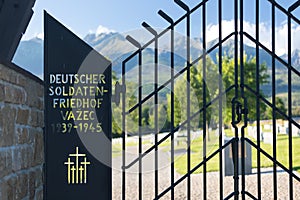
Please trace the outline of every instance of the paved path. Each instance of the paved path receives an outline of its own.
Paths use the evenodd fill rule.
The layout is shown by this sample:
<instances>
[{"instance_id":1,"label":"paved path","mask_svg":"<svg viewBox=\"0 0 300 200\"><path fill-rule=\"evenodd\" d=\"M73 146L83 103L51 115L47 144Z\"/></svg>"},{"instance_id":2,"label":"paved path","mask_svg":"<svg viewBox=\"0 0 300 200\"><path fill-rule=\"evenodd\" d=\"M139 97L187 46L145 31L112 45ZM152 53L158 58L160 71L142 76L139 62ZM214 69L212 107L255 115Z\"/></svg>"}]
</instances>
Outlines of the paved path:
<instances>
[{"instance_id":1,"label":"paved path","mask_svg":"<svg viewBox=\"0 0 300 200\"><path fill-rule=\"evenodd\" d=\"M154 198L154 171L153 169L154 157L153 153L146 156L143 160L143 198L146 200ZM170 173L169 154L167 151L159 150L159 192L161 192L170 186ZM126 199L131 200L138 199L138 163L136 163L128 172L126 176ZM121 158L120 156L113 159L113 200L121 200L122 188ZM262 199L273 199L273 174L272 169L262 169L263 173L261 175L262 189ZM207 199L219 199L219 172L207 173ZM278 170L277 176L278 182L278 199L289 199L289 188L288 184L290 176L282 171ZM195 174L191 176L191 199L203 199L203 174ZM255 172L251 175L246 175L246 190L255 196L257 196L257 175ZM177 200L186 199L186 194L187 183L185 180L175 188L175 199ZM231 176L223 178L224 198L233 191L233 178ZM129 147L127 150L127 164L136 157L136 147ZM294 180L294 199L300 199L300 182ZM170 193L167 193L162 199L170 199ZM182 176L176 172L175 177L175 181Z\"/></svg>"}]
</instances>

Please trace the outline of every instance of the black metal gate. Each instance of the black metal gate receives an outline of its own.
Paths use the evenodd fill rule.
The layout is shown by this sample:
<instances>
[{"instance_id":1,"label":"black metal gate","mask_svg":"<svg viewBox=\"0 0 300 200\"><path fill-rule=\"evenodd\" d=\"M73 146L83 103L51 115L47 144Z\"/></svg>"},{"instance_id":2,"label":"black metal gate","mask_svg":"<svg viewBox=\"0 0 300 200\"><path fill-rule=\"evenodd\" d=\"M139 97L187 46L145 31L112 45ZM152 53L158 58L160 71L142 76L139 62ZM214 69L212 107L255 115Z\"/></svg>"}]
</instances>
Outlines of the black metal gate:
<instances>
[{"instance_id":1,"label":"black metal gate","mask_svg":"<svg viewBox=\"0 0 300 200\"><path fill-rule=\"evenodd\" d=\"M213 194L214 199L246 198L257 199L262 199L261 184L262 171L261 157L265 155L273 164L272 176L273 178L272 199L277 199L278 190L277 167L281 168L289 177L289 198L294 199L293 183L300 180L293 170L298 166L294 166L293 139L292 131L293 127L300 129L300 125L293 116L292 94L293 88L292 77L300 78L300 73L292 63L292 25L299 26L300 20L293 15L293 11L300 5L300 0L286 9L281 6L273 0L253 0L254 7L253 16L256 25L253 35L244 30L244 13L246 9L243 0L232 0L234 20L234 30L228 35L223 35L222 31L223 9L223 4L229 2L220 0L217 1L218 39L214 44L208 46L206 29L207 23L207 4L211 1L203 0L191 10L186 4L179 0L174 1L186 12L182 17L175 21L168 15L161 10L157 13L170 24L167 28L159 33L146 23L141 24L154 36L149 42L143 45L128 35L126 39L136 47L137 51L128 56L122 63L122 82L116 88L122 95L122 159L122 199L126 199L127 170L138 164L138 199L143 199L143 160L149 153L154 153L153 199L159 199L170 193L171 200L175 198L174 192L179 184L186 180L186 198L191 199L191 190L201 190L203 195L198 199L207 199L212 197L207 192L207 166L214 157L218 156L218 169L219 194ZM245 162L245 143L250 144L256 154L257 162L256 176L257 192L249 192L246 187ZM186 132L186 173L175 179L175 152L176 138L175 133L184 128ZM170 151L170 185L161 190L159 184L159 148L169 139ZM137 117L138 157L128 164L126 155L128 132L128 126L127 119L131 113L136 113ZM287 166L277 159L277 122L276 117L279 113L288 124L287 139L288 143ZM287 55L285 59L277 55L276 50L275 33L276 13L283 15L287 21ZM272 111L271 127L273 148L271 156L261 145L261 136L262 104ZM136 58L138 65L138 88L136 92L136 102L130 103L126 95L126 90L123 86L127 84L126 76L128 63ZM177 25L185 22L185 45L186 64L176 71L174 47L176 39L174 35ZM153 144L143 151L143 131L142 107L147 103L153 104ZM201 13L200 23L202 27L202 53L196 58L191 57L191 32L192 24L191 16L197 12ZM200 116L201 123L200 127L203 140L201 161L195 165L191 164L192 149L191 149L193 125L191 124L193 119ZM170 48L168 64L170 68L169 78L165 80L163 84L158 84L160 70L159 51L159 44L161 37L168 35ZM287 85L287 113L276 106L276 73L279 65L286 71ZM167 134L160 138L159 115L158 105L161 91L169 87L169 103L168 108L170 123ZM271 38L271 43L269 47L260 41L260 2L264 2L270 6ZM174 90L176 80L183 76L186 81L186 99L184 116L180 123L175 122L176 96ZM201 62L201 68L197 72L202 76L202 93L198 110L191 106L191 75L193 66ZM230 194L224 194L224 157L223 152L225 148L231 146L232 152L232 157L234 165L233 190ZM231 84L225 88L223 77L223 46L227 41L232 41L233 52L231 56L234 63L234 69L231 69L234 78ZM143 52L148 48L154 48L152 67L154 72L153 77L153 85L150 90L143 87ZM269 98L261 93L262 84L260 81L261 51L269 55L271 65L269 69L270 91ZM245 40L252 42L255 50L254 56L256 57L254 74L252 74L256 87L247 83L248 76L245 72L247 59L244 54ZM210 153L207 144L210 135L207 124L211 117L211 109L213 105L217 105L216 121L218 140L217 149ZM222 109L226 101L226 95L234 97L229 99L231 110L231 124L233 132L233 136L228 142L224 144L223 122L226 115ZM246 129L249 124L249 106L255 107L254 119L256 132L256 142L248 138ZM209 71L208 54L217 53L217 66L218 79L212 81L208 75ZM203 188L192 188L191 175L201 167L203 174ZM208 98L210 92L207 85L209 81L217 82L216 95ZM249 105L249 95L256 100Z\"/></svg>"}]
</instances>

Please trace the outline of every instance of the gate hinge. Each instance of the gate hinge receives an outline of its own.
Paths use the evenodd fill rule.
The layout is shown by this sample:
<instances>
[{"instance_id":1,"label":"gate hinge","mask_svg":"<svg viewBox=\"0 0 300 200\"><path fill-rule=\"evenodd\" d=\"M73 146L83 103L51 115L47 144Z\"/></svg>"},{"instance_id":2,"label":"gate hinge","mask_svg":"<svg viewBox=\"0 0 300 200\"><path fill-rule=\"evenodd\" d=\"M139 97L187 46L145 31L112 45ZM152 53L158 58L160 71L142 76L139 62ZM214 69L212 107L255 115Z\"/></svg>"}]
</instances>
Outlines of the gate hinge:
<instances>
[{"instance_id":1,"label":"gate hinge","mask_svg":"<svg viewBox=\"0 0 300 200\"><path fill-rule=\"evenodd\" d=\"M115 103L118 107L120 103L120 97L121 93L125 94L126 90L126 85L119 85L121 84L117 81L115 85L115 93L116 94L112 95L112 102L116 102Z\"/></svg>"}]
</instances>

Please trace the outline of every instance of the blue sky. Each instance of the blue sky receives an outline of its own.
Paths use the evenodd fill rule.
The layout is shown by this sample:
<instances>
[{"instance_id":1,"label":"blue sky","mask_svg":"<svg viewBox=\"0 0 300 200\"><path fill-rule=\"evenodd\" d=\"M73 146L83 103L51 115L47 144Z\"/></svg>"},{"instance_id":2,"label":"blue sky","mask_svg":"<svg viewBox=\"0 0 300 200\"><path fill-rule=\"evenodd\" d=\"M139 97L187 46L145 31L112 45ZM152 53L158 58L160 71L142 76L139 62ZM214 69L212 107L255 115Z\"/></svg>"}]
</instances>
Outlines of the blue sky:
<instances>
[{"instance_id":1,"label":"blue sky","mask_svg":"<svg viewBox=\"0 0 300 200\"><path fill-rule=\"evenodd\" d=\"M44 9L81 37L83 37L89 32L96 31L99 26L100 25L119 32L126 32L134 29L141 28L140 24L145 21L154 26L162 28L168 24L157 15L157 10L161 9L172 16L176 20L185 12L180 8L171 0L86 0L36 0L34 11L35 12L23 39L29 39L43 32L43 11ZM207 6L207 24L217 24L217 0L210 0ZM233 0L223 0L223 19L230 21L233 16ZM270 5L267 0L261 0L261 21L266 24L270 23L270 12L265 12L270 10ZM245 20L254 22L253 12L247 12L255 7L255 0L245 0ZM296 0L277 0L277 2L286 8L292 4ZM199 0L182 0L192 8L201 1ZM284 22L285 17L279 13L277 16L276 24L279 25ZM300 9L297 9L294 14L298 14Z\"/></svg>"}]
</instances>

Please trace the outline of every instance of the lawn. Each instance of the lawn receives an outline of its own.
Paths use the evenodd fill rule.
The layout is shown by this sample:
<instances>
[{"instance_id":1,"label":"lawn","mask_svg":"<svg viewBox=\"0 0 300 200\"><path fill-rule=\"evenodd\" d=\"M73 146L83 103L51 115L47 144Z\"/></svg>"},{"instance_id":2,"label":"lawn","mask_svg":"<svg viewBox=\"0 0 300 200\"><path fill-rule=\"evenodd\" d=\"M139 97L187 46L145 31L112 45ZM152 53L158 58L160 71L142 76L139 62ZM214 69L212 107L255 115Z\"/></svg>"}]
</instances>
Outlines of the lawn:
<instances>
[{"instance_id":1,"label":"lawn","mask_svg":"<svg viewBox=\"0 0 300 200\"><path fill-rule=\"evenodd\" d=\"M287 168L289 167L288 164L289 160L288 159L288 136L279 134L277 138L277 150L276 152L277 160ZM191 156L191 169L200 163L203 159L203 137L201 136L196 139L192 141L191 148L192 153ZM300 150L299 146L300 142L300 137L293 137L293 166L294 170L300 172ZM181 155L175 157L175 167L177 172L184 175L187 171L187 155L185 154ZM211 154L217 150L219 146L218 142L219 136L211 135L210 141L208 141L206 146L207 152L207 156L211 155ZM212 158L212 159L207 162L207 172L219 171L219 153ZM273 167L273 162L271 161L261 153L261 167L265 168L266 167ZM261 141L261 148L265 151L272 156L273 154L273 146L270 144L266 144ZM257 167L257 150L252 147L252 167L255 168ZM193 173L199 173L203 172L203 167L201 167ZM185 148L185 145L180 145L175 148ZM252 138L250 138L255 144L257 142ZM231 133L227 132L227 135L232 135Z\"/></svg>"},{"instance_id":2,"label":"lawn","mask_svg":"<svg viewBox=\"0 0 300 200\"><path fill-rule=\"evenodd\" d=\"M277 160L287 168L289 168L288 163L289 162L288 157L289 154L288 149L288 136L280 133L277 137L277 149L276 154ZM203 160L203 137L201 136L193 140L192 139L191 150L191 170ZM300 173L300 137L293 137L293 168ZM178 173L183 174L187 173L187 154L183 154L175 156L175 168ZM207 141L206 149L207 157L209 156L219 148L219 137L214 134L216 133L210 133L210 141ZM207 162L206 168L208 172L219 171L219 153ZM115 157L121 156L122 149L121 144L113 144L112 147L113 152L112 156ZM273 162L271 161L261 153L261 167L264 168L273 166ZM273 145L261 142L261 148L266 151L269 155L273 156ZM255 168L257 167L257 150L252 147L252 167ZM167 140L161 144L160 147L163 151L170 151L170 140ZM175 150L182 149L186 149L186 143L182 141L177 145L175 145ZM233 136L232 130L225 130L227 138ZM131 146L135 146L138 144L135 142L127 142L126 147ZM194 173L203 173L203 167L199 167ZM143 144L151 144L151 141L143 141ZM252 138L249 138L255 143L256 145L256 141Z\"/></svg>"},{"instance_id":3,"label":"lawn","mask_svg":"<svg viewBox=\"0 0 300 200\"><path fill-rule=\"evenodd\" d=\"M192 141L191 146L191 169L200 163L203 159L203 137L201 136ZM175 167L177 172L181 174L183 174L187 172L187 156L185 153L184 155L180 155L175 157ZM210 141L208 141L206 147L207 155L209 155L218 149L218 141L217 143L218 137L214 136L210 138ZM207 164L207 171L218 171L219 169L219 156L217 155L211 159ZM203 170L202 166L198 169L193 173L201 173ZM179 145L181 146L176 146L175 149L179 149L186 148L186 146L184 145Z\"/></svg>"},{"instance_id":4,"label":"lawn","mask_svg":"<svg viewBox=\"0 0 300 200\"><path fill-rule=\"evenodd\" d=\"M287 135L279 134L277 137L277 145L276 143L277 149L276 154L277 160L287 168L289 168L289 150L288 139L289 139ZM299 146L300 142L300 137L292 137L293 151L293 166L294 170L300 172L300 150ZM273 166L273 165L272 161L271 161L262 154L261 155L261 167L269 167ZM261 148L265 150L268 154L273 155L273 145L269 144L266 144L262 142L261 144ZM252 148L252 165L253 167L257 167L257 153L256 149Z\"/></svg>"}]
</instances>

